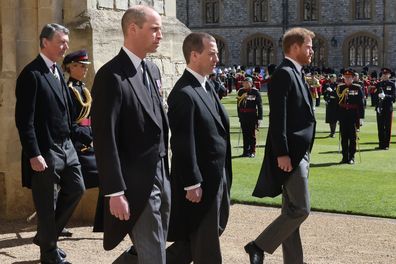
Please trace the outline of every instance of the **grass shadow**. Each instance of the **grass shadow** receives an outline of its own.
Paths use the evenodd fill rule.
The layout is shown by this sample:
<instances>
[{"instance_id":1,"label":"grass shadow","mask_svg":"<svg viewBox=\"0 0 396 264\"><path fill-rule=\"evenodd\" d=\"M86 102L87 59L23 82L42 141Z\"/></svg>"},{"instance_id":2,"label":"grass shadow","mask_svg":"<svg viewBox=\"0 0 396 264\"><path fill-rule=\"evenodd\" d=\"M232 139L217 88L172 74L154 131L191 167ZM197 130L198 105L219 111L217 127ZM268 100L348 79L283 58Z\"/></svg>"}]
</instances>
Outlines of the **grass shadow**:
<instances>
[{"instance_id":1,"label":"grass shadow","mask_svg":"<svg viewBox=\"0 0 396 264\"><path fill-rule=\"evenodd\" d=\"M310 167L328 167L336 165L343 165L338 162L328 162L326 163L312 163L311 162Z\"/></svg>"}]
</instances>

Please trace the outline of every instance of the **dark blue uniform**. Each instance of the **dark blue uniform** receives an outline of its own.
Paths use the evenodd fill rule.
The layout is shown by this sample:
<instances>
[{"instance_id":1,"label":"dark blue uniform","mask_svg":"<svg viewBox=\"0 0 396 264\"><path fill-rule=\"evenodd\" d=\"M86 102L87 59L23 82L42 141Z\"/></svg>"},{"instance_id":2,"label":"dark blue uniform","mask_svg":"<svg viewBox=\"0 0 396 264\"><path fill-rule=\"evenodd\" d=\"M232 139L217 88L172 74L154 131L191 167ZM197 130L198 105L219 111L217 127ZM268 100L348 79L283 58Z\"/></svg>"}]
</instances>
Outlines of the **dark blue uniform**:
<instances>
[{"instance_id":1,"label":"dark blue uniform","mask_svg":"<svg viewBox=\"0 0 396 264\"><path fill-rule=\"evenodd\" d=\"M72 105L71 109L72 117L71 139L76 150L81 166L81 170L86 188L99 187L99 178L93 144L93 135L91 127L90 112L92 101L91 94L82 81L70 77L67 84L72 100ZM63 64L67 71L70 73L69 65L73 63L90 64L88 60L88 54L86 50L80 50L68 54L64 59ZM93 231L96 232L103 232L104 207L104 201L103 196L99 192L97 203Z\"/></svg>"},{"instance_id":2,"label":"dark blue uniform","mask_svg":"<svg viewBox=\"0 0 396 264\"><path fill-rule=\"evenodd\" d=\"M336 126L336 124L338 120L337 111L338 113L338 98L336 90L337 86L337 82L332 82L334 83L326 83L324 87L323 88L323 93L324 99L326 103L326 111L325 122L329 124L330 126L330 137L334 137Z\"/></svg>"},{"instance_id":3,"label":"dark blue uniform","mask_svg":"<svg viewBox=\"0 0 396 264\"><path fill-rule=\"evenodd\" d=\"M73 120L71 138L78 155L81 165L82 172L86 188L98 187L98 174L92 141L93 139L89 116L90 104L88 97L90 97L89 91L88 91L83 82L70 78L67 84L70 89L73 105Z\"/></svg>"},{"instance_id":4,"label":"dark blue uniform","mask_svg":"<svg viewBox=\"0 0 396 264\"><path fill-rule=\"evenodd\" d=\"M258 120L262 120L262 102L260 92L255 88L246 89L242 88L238 90L237 103L237 110L243 136L243 152L242 156L254 157L256 149L256 129L258 126Z\"/></svg>"},{"instance_id":5,"label":"dark blue uniform","mask_svg":"<svg viewBox=\"0 0 396 264\"><path fill-rule=\"evenodd\" d=\"M348 86L345 84L340 84L337 88L337 93L339 106L338 117L340 124L340 129L342 152L343 157L341 162L353 164L354 162L354 157L356 150L356 140L357 136L356 133L360 126L360 119L364 118L364 96L360 86L355 84Z\"/></svg>"},{"instance_id":6,"label":"dark blue uniform","mask_svg":"<svg viewBox=\"0 0 396 264\"><path fill-rule=\"evenodd\" d=\"M395 83L389 80L385 80L378 83L377 84L376 96L378 99L375 106L376 112L378 133L379 145L379 149L388 149L390 144L393 113L393 104L396 99L396 92Z\"/></svg>"}]
</instances>

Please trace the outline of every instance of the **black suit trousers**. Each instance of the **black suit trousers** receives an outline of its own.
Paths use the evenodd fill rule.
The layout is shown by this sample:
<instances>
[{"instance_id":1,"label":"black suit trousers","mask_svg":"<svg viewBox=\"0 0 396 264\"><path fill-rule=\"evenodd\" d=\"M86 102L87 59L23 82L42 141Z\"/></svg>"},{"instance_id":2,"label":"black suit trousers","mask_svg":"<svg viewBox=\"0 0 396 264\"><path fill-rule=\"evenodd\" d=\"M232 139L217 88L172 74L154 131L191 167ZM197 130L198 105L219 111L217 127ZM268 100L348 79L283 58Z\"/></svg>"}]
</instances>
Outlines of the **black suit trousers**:
<instances>
[{"instance_id":1,"label":"black suit trousers","mask_svg":"<svg viewBox=\"0 0 396 264\"><path fill-rule=\"evenodd\" d=\"M378 137L379 141L379 146L380 148L384 148L389 147L391 138L391 131L393 115L393 111L384 111L384 109L381 113L377 113L376 115L377 119Z\"/></svg>"},{"instance_id":2,"label":"black suit trousers","mask_svg":"<svg viewBox=\"0 0 396 264\"><path fill-rule=\"evenodd\" d=\"M42 172L35 172L32 177L32 191L33 199L37 214L38 220L37 229L38 238L40 245L41 259L47 259L52 257L51 254L56 254L58 236L67 223L84 192L85 188L77 155L70 138L60 143L54 144L47 153L42 155L47 163L48 168ZM57 197L56 204L54 204L55 195L54 194L59 185L60 190Z\"/></svg>"}]
</instances>

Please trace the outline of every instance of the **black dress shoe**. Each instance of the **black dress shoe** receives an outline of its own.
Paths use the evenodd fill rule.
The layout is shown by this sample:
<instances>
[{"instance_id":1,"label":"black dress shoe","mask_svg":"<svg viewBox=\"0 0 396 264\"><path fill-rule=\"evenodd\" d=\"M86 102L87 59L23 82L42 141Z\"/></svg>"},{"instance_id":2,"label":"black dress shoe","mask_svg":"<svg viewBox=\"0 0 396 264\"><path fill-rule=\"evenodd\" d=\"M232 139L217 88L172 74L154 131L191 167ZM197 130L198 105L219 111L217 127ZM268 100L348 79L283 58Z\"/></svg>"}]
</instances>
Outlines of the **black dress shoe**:
<instances>
[{"instance_id":1,"label":"black dress shoe","mask_svg":"<svg viewBox=\"0 0 396 264\"><path fill-rule=\"evenodd\" d=\"M250 262L250 264L263 264L264 260L264 251L261 249L252 241L253 242L249 242L244 248L246 252L247 253L249 254Z\"/></svg>"},{"instance_id":2,"label":"black dress shoe","mask_svg":"<svg viewBox=\"0 0 396 264\"><path fill-rule=\"evenodd\" d=\"M43 253L41 254L40 261L43 264L72 264L66 260L66 259L62 257L59 251L59 249L54 249L49 252Z\"/></svg>"},{"instance_id":3,"label":"black dress shoe","mask_svg":"<svg viewBox=\"0 0 396 264\"><path fill-rule=\"evenodd\" d=\"M51 261L47 261L41 260L41 262L40 260L41 264L72 264L72 263L64 259L61 260L57 262Z\"/></svg>"},{"instance_id":4,"label":"black dress shoe","mask_svg":"<svg viewBox=\"0 0 396 264\"><path fill-rule=\"evenodd\" d=\"M58 251L60 256L63 258L66 258L67 256L67 255L64 250L60 249L62 248L57 248ZM33 243L38 246L40 246L39 237L38 239L37 233L33 239Z\"/></svg>"},{"instance_id":5,"label":"black dress shoe","mask_svg":"<svg viewBox=\"0 0 396 264\"><path fill-rule=\"evenodd\" d=\"M67 256L68 255L64 252L66 251L64 251L60 248L57 248L58 251L60 256L63 258L66 258Z\"/></svg>"},{"instance_id":6,"label":"black dress shoe","mask_svg":"<svg viewBox=\"0 0 396 264\"><path fill-rule=\"evenodd\" d=\"M349 163L348 159L344 159L344 157L340 162L340 164L345 164Z\"/></svg>"}]
</instances>

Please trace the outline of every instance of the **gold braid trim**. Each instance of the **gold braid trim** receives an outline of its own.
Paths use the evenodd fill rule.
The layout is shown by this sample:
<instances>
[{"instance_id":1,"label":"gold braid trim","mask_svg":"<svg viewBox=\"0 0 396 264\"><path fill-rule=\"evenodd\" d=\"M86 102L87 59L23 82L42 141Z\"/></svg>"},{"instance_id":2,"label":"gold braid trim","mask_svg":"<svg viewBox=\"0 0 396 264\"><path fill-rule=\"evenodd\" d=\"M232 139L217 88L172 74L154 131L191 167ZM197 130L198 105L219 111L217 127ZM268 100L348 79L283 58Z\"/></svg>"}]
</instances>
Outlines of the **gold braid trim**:
<instances>
[{"instance_id":1,"label":"gold braid trim","mask_svg":"<svg viewBox=\"0 0 396 264\"><path fill-rule=\"evenodd\" d=\"M92 103L92 98L90 93L88 89L84 86L82 88L84 95L86 99L86 102L84 102L80 93L75 87L74 88L71 81L68 86L73 92L77 100L82 107L82 108L79 115L76 120L77 124L78 123L83 119L87 118L89 115Z\"/></svg>"},{"instance_id":2,"label":"gold braid trim","mask_svg":"<svg viewBox=\"0 0 396 264\"><path fill-rule=\"evenodd\" d=\"M241 104L245 104L247 96L248 96L246 91L245 94L244 92L241 96L237 96L237 104L239 108L241 105Z\"/></svg>"},{"instance_id":3,"label":"gold braid trim","mask_svg":"<svg viewBox=\"0 0 396 264\"><path fill-rule=\"evenodd\" d=\"M340 90L340 85L338 85L336 89L337 96L339 97L339 104L345 102L346 100L346 98L349 92L349 88L344 89L341 93Z\"/></svg>"}]
</instances>

